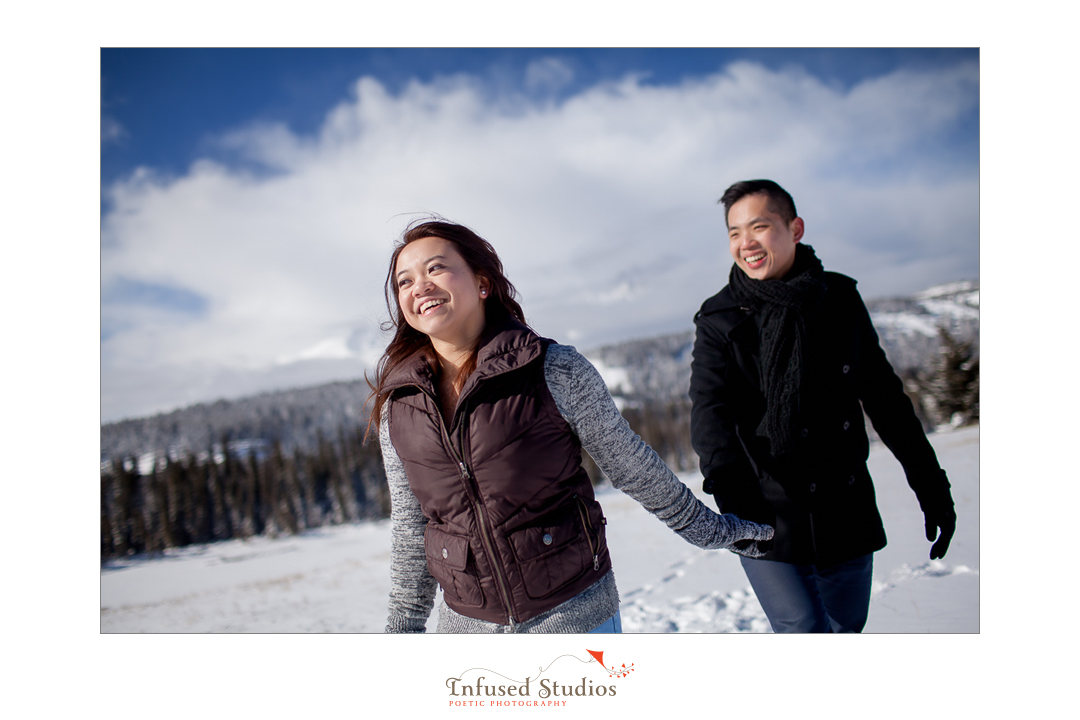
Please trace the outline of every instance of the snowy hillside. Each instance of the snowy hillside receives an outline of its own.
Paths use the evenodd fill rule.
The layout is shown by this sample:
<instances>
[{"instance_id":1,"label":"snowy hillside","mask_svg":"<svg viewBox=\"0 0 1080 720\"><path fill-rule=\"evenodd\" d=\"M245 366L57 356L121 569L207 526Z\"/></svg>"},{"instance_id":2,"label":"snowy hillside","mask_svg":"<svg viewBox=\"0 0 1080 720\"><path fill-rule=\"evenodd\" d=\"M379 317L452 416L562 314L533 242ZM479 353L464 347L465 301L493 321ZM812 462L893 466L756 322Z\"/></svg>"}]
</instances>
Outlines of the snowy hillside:
<instances>
[{"instance_id":1,"label":"snowy hillside","mask_svg":"<svg viewBox=\"0 0 1080 720\"><path fill-rule=\"evenodd\" d=\"M135 456L145 465L166 454L175 460L185 453L205 453L214 445L219 452L223 438L231 438L230 450L243 456L246 442L249 447L268 447L273 440L279 441L286 453L298 448L309 450L317 446L319 436L334 438L342 428L349 432L364 425L367 415L364 405L371 390L363 379L346 382L335 382L304 388L264 393L240 399L197 404L167 413L103 424L101 428L101 457L103 465L113 458Z\"/></svg>"},{"instance_id":2,"label":"snowy hillside","mask_svg":"<svg viewBox=\"0 0 1080 720\"><path fill-rule=\"evenodd\" d=\"M942 327L959 340L972 342L977 352L979 333L979 282L963 281L927 289L911 297L870 300L866 303L883 348L897 372L929 367L941 346L938 328ZM621 343L590 350L584 353L600 371L613 395L621 402L648 400L670 401L684 399L689 385L694 333L689 330L679 333Z\"/></svg>"},{"instance_id":3,"label":"snowy hillside","mask_svg":"<svg viewBox=\"0 0 1080 720\"><path fill-rule=\"evenodd\" d=\"M184 452L203 453L227 436L237 442L268 444L277 438L287 453L295 448L310 451L316 447L318 434L334 438L342 427L347 433L363 426L369 388L362 379L257 395L242 399L198 404L168 413L101 425L101 458L104 467L112 458L132 455L141 458L144 468L167 453L176 459ZM898 371L908 368L926 368L940 347L937 327L943 326L959 340L971 341L978 349L979 283L967 281L931 288L912 297L866 301L888 356ZM689 385L693 330L621 343L583 351L601 372L620 408L629 402L685 400Z\"/></svg>"},{"instance_id":4,"label":"snowy hillside","mask_svg":"<svg viewBox=\"0 0 1080 720\"><path fill-rule=\"evenodd\" d=\"M101 631L107 633L156 632L382 632L389 586L390 521L325 528L282 539L253 538L175 549L155 558L137 558L106 564L101 571ZM907 633L980 631L979 570L979 427L931 435L931 440L952 481L959 527L945 560L930 562L918 505L897 462L881 444L873 444L870 464L890 545L875 556L873 596L867 632ZM725 551L703 551L686 544L625 494L608 487L597 494L608 518L609 545L622 601L624 633L713 632L766 632L769 627L735 556ZM685 474L682 480L697 491L700 475Z\"/></svg>"},{"instance_id":5,"label":"snowy hillside","mask_svg":"<svg viewBox=\"0 0 1080 720\"><path fill-rule=\"evenodd\" d=\"M926 366L926 362L940 347L939 328L943 328L957 339L972 342L977 351L979 344L979 282L957 282L928 289L911 298L889 299L866 302L882 345L894 366L899 369Z\"/></svg>"}]
</instances>

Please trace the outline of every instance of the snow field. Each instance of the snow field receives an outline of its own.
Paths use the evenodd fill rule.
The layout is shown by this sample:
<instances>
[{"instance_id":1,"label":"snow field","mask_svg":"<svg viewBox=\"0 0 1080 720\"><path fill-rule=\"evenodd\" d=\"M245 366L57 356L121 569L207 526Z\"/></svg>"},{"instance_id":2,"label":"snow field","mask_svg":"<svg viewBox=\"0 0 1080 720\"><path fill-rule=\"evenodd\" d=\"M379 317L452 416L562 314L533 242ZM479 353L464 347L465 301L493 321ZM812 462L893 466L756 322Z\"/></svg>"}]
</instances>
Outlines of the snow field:
<instances>
[{"instance_id":1,"label":"snow field","mask_svg":"<svg viewBox=\"0 0 1080 720\"><path fill-rule=\"evenodd\" d=\"M172 550L160 557L132 559L107 565L101 572L101 632L106 633L377 633L383 630L389 584L390 523L385 521L320 529L299 536L229 541ZM929 561L921 512L898 464L884 446L874 444L869 462L890 544L875 556L874 586L867 632L904 633L942 632L963 633L979 631L979 428L932 434L931 440L951 480L959 518L957 533L943 561ZM608 519L608 540L622 603L624 633L767 633L769 625L742 571L737 556L725 551L704 551L687 544L626 495L609 487L597 490ZM684 474L681 479L697 491L701 482L699 474ZM433 612L428 630L434 629L437 612Z\"/></svg>"}]
</instances>

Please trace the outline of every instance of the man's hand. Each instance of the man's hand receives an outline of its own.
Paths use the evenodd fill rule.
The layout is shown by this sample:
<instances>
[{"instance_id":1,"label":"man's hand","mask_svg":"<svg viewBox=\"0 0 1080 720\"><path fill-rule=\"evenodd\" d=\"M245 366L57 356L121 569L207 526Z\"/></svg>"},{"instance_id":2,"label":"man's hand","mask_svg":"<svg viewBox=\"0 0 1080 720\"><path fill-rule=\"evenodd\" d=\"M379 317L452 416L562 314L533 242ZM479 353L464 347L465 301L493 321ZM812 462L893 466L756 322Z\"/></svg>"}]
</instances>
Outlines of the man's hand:
<instances>
[{"instance_id":1,"label":"man's hand","mask_svg":"<svg viewBox=\"0 0 1080 720\"><path fill-rule=\"evenodd\" d=\"M760 558L773 548L773 539L766 540L741 540L734 543L728 549L737 554L750 558Z\"/></svg>"},{"instance_id":2,"label":"man's hand","mask_svg":"<svg viewBox=\"0 0 1080 720\"><path fill-rule=\"evenodd\" d=\"M937 540L932 547L930 553L930 559L939 559L945 556L955 531L956 519L955 511L951 507L945 516L933 516L929 513L925 513L925 521L926 537L928 541ZM940 535L937 533L940 528Z\"/></svg>"},{"instance_id":3,"label":"man's hand","mask_svg":"<svg viewBox=\"0 0 1080 720\"><path fill-rule=\"evenodd\" d=\"M941 483L932 489L919 493L919 502L924 514L926 539L934 543L930 551L930 559L942 559L945 555L955 531L957 517L955 512L947 478L943 469L941 475Z\"/></svg>"}]
</instances>

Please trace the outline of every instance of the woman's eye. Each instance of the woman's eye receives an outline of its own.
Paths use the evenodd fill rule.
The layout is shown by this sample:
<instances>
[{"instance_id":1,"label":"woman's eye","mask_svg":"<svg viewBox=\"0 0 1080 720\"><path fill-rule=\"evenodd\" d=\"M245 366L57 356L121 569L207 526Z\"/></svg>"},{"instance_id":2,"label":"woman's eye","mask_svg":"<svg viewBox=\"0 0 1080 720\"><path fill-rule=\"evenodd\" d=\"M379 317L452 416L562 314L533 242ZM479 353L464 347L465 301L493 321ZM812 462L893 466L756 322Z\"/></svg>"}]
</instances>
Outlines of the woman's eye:
<instances>
[{"instance_id":1,"label":"woman's eye","mask_svg":"<svg viewBox=\"0 0 1080 720\"><path fill-rule=\"evenodd\" d=\"M407 279L400 279L398 283L398 287L400 288L404 288L410 281Z\"/></svg>"}]
</instances>

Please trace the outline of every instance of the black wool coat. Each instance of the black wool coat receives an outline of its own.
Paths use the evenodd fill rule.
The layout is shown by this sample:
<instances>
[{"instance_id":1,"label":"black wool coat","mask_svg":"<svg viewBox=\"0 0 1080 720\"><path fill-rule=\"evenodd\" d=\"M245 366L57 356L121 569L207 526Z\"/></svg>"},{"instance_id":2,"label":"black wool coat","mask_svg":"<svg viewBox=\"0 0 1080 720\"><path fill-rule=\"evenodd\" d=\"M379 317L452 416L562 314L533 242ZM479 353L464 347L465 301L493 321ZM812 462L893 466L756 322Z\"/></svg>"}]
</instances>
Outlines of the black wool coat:
<instances>
[{"instance_id":1,"label":"black wool coat","mask_svg":"<svg viewBox=\"0 0 1080 720\"><path fill-rule=\"evenodd\" d=\"M820 313L809 326L805 381L797 423L797 449L778 459L771 454L769 440L756 432L766 408L759 372L761 308L753 303L740 303L728 286L705 302L695 317L696 330L690 389L692 404L691 436L704 478L704 489L715 496L720 511L776 527L774 547L763 559L824 566L843 562L884 548L886 538L866 462L870 451L862 410L870 419L876 432L903 466L909 483L919 497L939 491L948 484L902 385L881 348L854 279L827 271L824 276L827 288Z\"/></svg>"}]
</instances>

